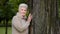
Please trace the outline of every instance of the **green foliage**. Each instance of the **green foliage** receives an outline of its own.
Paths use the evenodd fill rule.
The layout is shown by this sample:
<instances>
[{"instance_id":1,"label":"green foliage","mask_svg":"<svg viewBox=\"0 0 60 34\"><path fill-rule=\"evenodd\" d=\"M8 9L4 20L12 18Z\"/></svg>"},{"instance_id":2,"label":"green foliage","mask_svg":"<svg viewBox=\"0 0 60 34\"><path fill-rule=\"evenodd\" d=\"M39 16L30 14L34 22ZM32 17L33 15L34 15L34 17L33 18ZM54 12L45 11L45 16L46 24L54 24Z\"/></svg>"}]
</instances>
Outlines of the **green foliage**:
<instances>
[{"instance_id":1,"label":"green foliage","mask_svg":"<svg viewBox=\"0 0 60 34\"><path fill-rule=\"evenodd\" d=\"M0 34L5 34L5 27L0 27ZM8 34L12 34L12 28L10 27L8 27Z\"/></svg>"},{"instance_id":2,"label":"green foliage","mask_svg":"<svg viewBox=\"0 0 60 34\"><path fill-rule=\"evenodd\" d=\"M27 3L27 0L0 0L0 21L3 19L4 20L8 19L8 22L9 26L11 23L10 21L9 23L9 20L11 20L13 16L17 13L19 4L22 3ZM0 24L1 24L2 23L0 23Z\"/></svg>"},{"instance_id":3,"label":"green foliage","mask_svg":"<svg viewBox=\"0 0 60 34\"><path fill-rule=\"evenodd\" d=\"M6 18L10 19L15 15L18 10L18 7L20 3L26 3L28 1L26 0L0 0L0 17L2 18Z\"/></svg>"}]
</instances>

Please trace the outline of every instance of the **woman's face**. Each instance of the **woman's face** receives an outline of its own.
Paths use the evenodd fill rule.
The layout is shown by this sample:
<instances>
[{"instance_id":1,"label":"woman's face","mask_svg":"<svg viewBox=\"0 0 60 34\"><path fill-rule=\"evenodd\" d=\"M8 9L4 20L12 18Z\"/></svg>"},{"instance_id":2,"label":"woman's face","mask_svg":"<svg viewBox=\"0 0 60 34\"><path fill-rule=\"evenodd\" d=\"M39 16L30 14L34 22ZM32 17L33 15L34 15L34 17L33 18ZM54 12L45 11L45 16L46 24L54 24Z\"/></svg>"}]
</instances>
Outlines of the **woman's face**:
<instances>
[{"instance_id":1,"label":"woman's face","mask_svg":"<svg viewBox=\"0 0 60 34\"><path fill-rule=\"evenodd\" d=\"M21 7L19 13L20 11L21 16L23 16L23 18L26 14L27 10L25 7Z\"/></svg>"}]
</instances>

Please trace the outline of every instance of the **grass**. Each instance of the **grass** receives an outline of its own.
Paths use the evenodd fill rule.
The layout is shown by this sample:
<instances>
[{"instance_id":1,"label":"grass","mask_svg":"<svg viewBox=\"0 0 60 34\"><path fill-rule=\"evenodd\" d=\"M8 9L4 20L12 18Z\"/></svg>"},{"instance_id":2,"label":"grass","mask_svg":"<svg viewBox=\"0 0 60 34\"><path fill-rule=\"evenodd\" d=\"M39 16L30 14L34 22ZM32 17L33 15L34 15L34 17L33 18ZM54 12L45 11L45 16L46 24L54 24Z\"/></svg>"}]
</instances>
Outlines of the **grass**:
<instances>
[{"instance_id":1,"label":"grass","mask_svg":"<svg viewBox=\"0 0 60 34\"><path fill-rule=\"evenodd\" d=\"M0 34L5 34L5 27L0 27ZM6 33L11 34L12 34L12 28L10 27L8 27L8 32Z\"/></svg>"}]
</instances>

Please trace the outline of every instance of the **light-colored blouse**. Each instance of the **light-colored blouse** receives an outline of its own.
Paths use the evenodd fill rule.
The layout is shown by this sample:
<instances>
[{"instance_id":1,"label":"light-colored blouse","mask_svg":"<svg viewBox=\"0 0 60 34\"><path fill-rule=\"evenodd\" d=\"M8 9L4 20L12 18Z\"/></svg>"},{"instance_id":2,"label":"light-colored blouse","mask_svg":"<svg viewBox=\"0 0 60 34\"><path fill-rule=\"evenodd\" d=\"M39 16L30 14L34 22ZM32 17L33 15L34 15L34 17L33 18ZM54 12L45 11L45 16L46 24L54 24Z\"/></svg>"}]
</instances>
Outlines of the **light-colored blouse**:
<instances>
[{"instance_id":1,"label":"light-colored blouse","mask_svg":"<svg viewBox=\"0 0 60 34\"><path fill-rule=\"evenodd\" d=\"M30 23L28 22L24 19L23 20L18 12L13 18L12 21L12 34L28 34L28 28Z\"/></svg>"}]
</instances>

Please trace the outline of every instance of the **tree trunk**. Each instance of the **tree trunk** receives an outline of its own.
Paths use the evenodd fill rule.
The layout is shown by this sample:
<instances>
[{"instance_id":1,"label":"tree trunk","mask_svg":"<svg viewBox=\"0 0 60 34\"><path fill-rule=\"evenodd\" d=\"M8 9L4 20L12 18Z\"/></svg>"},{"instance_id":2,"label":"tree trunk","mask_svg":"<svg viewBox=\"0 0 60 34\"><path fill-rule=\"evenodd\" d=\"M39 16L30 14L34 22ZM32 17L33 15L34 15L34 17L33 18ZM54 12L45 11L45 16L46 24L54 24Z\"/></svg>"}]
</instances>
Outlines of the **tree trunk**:
<instances>
[{"instance_id":1,"label":"tree trunk","mask_svg":"<svg viewBox=\"0 0 60 34\"><path fill-rule=\"evenodd\" d=\"M47 34L47 14L45 10L45 4L44 0L40 0L36 1L38 0L33 0L33 12L34 10L33 15L33 21L32 19L33 25L33 34Z\"/></svg>"},{"instance_id":2,"label":"tree trunk","mask_svg":"<svg viewBox=\"0 0 60 34\"><path fill-rule=\"evenodd\" d=\"M33 33L30 34L57 34L57 27L56 24L57 26L56 21L57 17L56 19L57 14L56 16L57 9L55 8L57 8L56 3L58 1L54 0L40 0L36 1L38 0L33 0L33 5L31 4L33 6L33 10L31 12L33 16L32 23L32 27L33 25L32 30Z\"/></svg>"}]
</instances>

